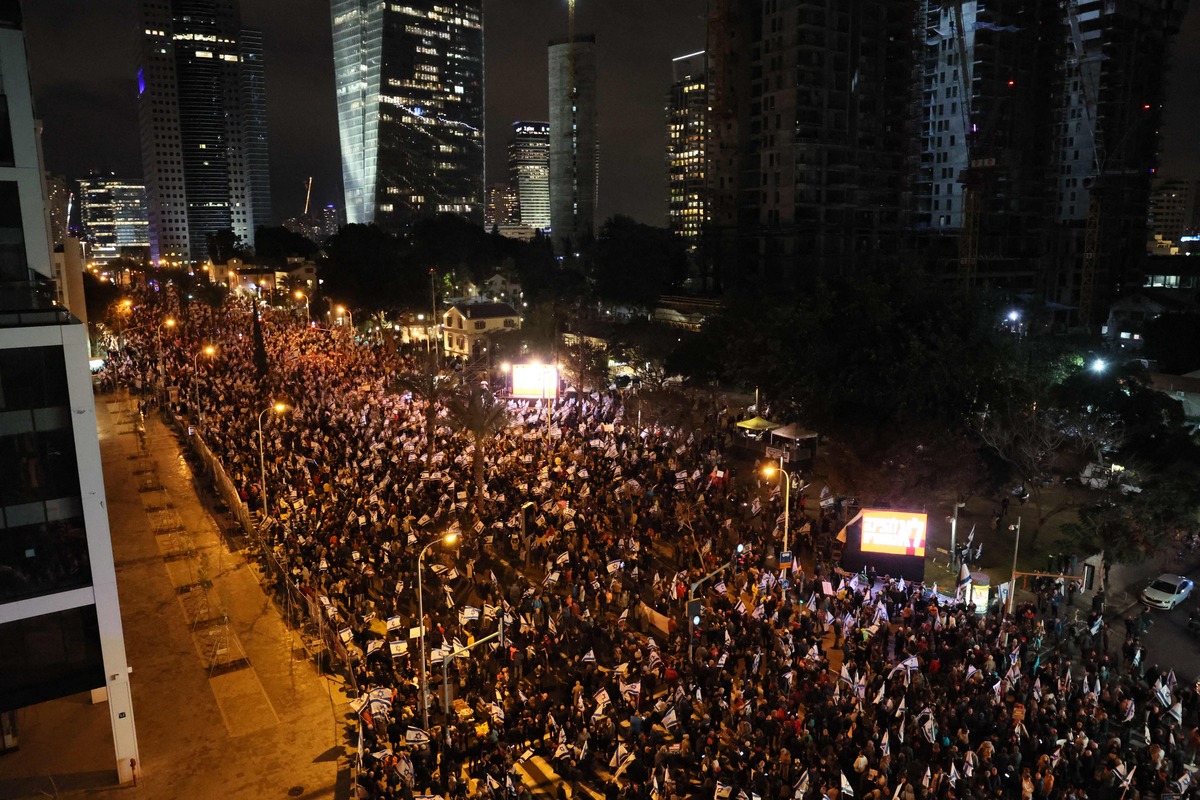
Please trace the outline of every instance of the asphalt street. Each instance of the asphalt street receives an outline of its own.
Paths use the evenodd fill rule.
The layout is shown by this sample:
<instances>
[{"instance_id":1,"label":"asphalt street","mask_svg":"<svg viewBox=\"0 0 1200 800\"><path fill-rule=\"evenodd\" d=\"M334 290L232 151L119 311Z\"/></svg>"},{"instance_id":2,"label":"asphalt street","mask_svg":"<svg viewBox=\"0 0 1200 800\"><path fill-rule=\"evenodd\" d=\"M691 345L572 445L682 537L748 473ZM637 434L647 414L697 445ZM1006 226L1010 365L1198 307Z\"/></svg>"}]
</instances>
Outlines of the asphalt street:
<instances>
[{"instance_id":1,"label":"asphalt street","mask_svg":"<svg viewBox=\"0 0 1200 800\"><path fill-rule=\"evenodd\" d=\"M1200 596L1194 590L1192 596L1171 611L1152 611L1153 626L1142 638L1145 653L1144 657L1148 665L1160 664L1174 669L1179 679L1193 681L1200 677L1200 636L1191 634L1185 629L1190 612L1200 609ZM1184 574L1195 582L1200 575L1200 569ZM1138 605L1131 613L1141 611Z\"/></svg>"}]
</instances>

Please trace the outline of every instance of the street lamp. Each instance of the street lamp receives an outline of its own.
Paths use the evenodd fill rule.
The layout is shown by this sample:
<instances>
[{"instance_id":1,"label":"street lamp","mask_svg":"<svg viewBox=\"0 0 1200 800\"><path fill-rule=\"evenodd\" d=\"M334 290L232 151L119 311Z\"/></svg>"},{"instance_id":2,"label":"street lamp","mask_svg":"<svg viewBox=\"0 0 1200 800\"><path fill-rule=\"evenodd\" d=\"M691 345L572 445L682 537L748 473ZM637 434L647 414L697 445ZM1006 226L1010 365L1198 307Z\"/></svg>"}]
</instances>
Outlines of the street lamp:
<instances>
[{"instance_id":1,"label":"street lamp","mask_svg":"<svg viewBox=\"0 0 1200 800\"><path fill-rule=\"evenodd\" d=\"M278 414L285 412L288 408L283 402L277 402L259 413L257 418L258 426L258 442L260 458L260 490L264 523L268 515L268 506L265 473L265 457L262 425L264 415L272 411Z\"/></svg>"},{"instance_id":2,"label":"street lamp","mask_svg":"<svg viewBox=\"0 0 1200 800\"><path fill-rule=\"evenodd\" d=\"M200 351L193 354L193 366L192 381L193 395L195 403L195 410L199 426L203 429L203 413L198 385L199 385L198 366L198 359L201 354L210 357L215 356L216 348L212 345L207 345Z\"/></svg>"},{"instance_id":3,"label":"street lamp","mask_svg":"<svg viewBox=\"0 0 1200 800\"><path fill-rule=\"evenodd\" d=\"M348 317L350 326L353 332L354 325L352 312L344 306L340 305L336 308L339 318L343 316Z\"/></svg>"},{"instance_id":4,"label":"street lamp","mask_svg":"<svg viewBox=\"0 0 1200 800\"><path fill-rule=\"evenodd\" d=\"M1015 536L1013 558L1012 572L1009 585L1007 612L1012 614L1016 588L1017 560L1021 529L1021 517L1018 516L1017 524L1009 526L1009 529L1015 531Z\"/></svg>"},{"instance_id":5,"label":"street lamp","mask_svg":"<svg viewBox=\"0 0 1200 800\"><path fill-rule=\"evenodd\" d=\"M310 298L303 292L298 290L294 292L294 297L299 300L303 300L305 304L306 316L306 322L311 324Z\"/></svg>"},{"instance_id":6,"label":"street lamp","mask_svg":"<svg viewBox=\"0 0 1200 800\"><path fill-rule=\"evenodd\" d=\"M533 501L525 501L520 508L521 536L522 545L525 551L524 563L526 568L529 566L530 554L531 547L529 547L526 533L526 524L527 510L536 505Z\"/></svg>"},{"instance_id":7,"label":"street lamp","mask_svg":"<svg viewBox=\"0 0 1200 800\"><path fill-rule=\"evenodd\" d=\"M695 603L696 599L695 594L699 587L733 565L737 557L746 551L744 544L739 543L736 548L737 555L727 563L720 566L703 577L691 584L689 590L688 601L686 609L688 616L689 629L688 644L688 659L689 665L694 663L695 630L701 621L698 608Z\"/></svg>"},{"instance_id":8,"label":"street lamp","mask_svg":"<svg viewBox=\"0 0 1200 800\"><path fill-rule=\"evenodd\" d=\"M418 585L419 620L420 632L419 637L420 659L420 687L423 728L427 733L429 728L428 709L428 689L426 665L425 630L423 607L423 559L427 551L435 545L441 542L452 545L457 541L458 536L457 532L450 532L439 538L431 541L425 545L419 553L417 561Z\"/></svg>"},{"instance_id":9,"label":"street lamp","mask_svg":"<svg viewBox=\"0 0 1200 800\"><path fill-rule=\"evenodd\" d=\"M165 376L162 353L162 345L161 332L163 327L174 328L177 322L172 318L168 317L156 326L157 354L159 381L159 389L161 393L165 386Z\"/></svg>"},{"instance_id":10,"label":"street lamp","mask_svg":"<svg viewBox=\"0 0 1200 800\"><path fill-rule=\"evenodd\" d=\"M792 480L791 474L784 469L784 457L780 454L778 468L773 465L764 466L763 472L768 478L778 472L784 489L784 519L783 552L789 552L790 502L790 488Z\"/></svg>"}]
</instances>

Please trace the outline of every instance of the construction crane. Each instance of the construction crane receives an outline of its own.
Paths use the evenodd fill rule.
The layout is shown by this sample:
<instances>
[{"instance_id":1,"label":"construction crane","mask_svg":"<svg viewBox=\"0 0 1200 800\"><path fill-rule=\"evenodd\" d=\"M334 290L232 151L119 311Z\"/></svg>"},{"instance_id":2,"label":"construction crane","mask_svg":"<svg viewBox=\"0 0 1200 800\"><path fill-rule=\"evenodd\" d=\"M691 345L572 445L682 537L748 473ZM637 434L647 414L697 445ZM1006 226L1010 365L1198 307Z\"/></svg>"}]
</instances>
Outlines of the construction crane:
<instances>
[{"instance_id":1,"label":"construction crane","mask_svg":"<svg viewBox=\"0 0 1200 800\"><path fill-rule=\"evenodd\" d=\"M963 203L962 220L958 238L958 250L960 270L959 277L964 287L969 287L975 283L978 263L979 219L980 193L982 178L974 164L970 165L959 173L958 180L962 186ZM956 0L952 3L954 16L953 31L958 53L959 62L957 71L960 89L959 107L962 118L964 135L969 143L973 144L972 121L973 117L971 105L973 84L970 74L971 63L968 57L962 0Z\"/></svg>"},{"instance_id":2,"label":"construction crane","mask_svg":"<svg viewBox=\"0 0 1200 800\"><path fill-rule=\"evenodd\" d=\"M311 196L311 191L313 180L311 175L306 182L306 195L303 214L304 216L308 216Z\"/></svg>"},{"instance_id":3,"label":"construction crane","mask_svg":"<svg viewBox=\"0 0 1200 800\"><path fill-rule=\"evenodd\" d=\"M1095 104L1098 99L1089 86L1089 75L1085 73L1084 64L1086 57L1078 15L1078 9L1076 3L1068 3L1068 21L1075 59L1074 64L1084 98L1084 111L1093 146L1093 165L1095 173L1088 187L1089 193L1088 216L1086 222L1079 291L1078 321L1089 327L1094 299L1095 271L1099 239L1100 220L1103 210L1101 185L1107 159L1102 129L1099 119L1098 108Z\"/></svg>"}]
</instances>

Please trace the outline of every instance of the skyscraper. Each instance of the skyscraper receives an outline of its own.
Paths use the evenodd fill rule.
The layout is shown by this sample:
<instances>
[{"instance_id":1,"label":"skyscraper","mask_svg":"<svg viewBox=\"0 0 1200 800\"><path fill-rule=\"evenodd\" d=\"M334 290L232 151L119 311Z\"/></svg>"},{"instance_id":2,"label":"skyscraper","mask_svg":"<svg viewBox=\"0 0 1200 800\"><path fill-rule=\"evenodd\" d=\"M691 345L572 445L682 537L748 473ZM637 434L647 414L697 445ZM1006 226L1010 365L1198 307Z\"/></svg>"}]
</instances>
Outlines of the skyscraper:
<instances>
[{"instance_id":1,"label":"skyscraper","mask_svg":"<svg viewBox=\"0 0 1200 800\"><path fill-rule=\"evenodd\" d=\"M509 183L496 183L488 186L486 193L485 225L489 230L494 226L507 226L515 224L519 224L518 203L516 192Z\"/></svg>"},{"instance_id":2,"label":"skyscraper","mask_svg":"<svg viewBox=\"0 0 1200 800\"><path fill-rule=\"evenodd\" d=\"M1092 0L1071 0L1057 5L1023 0L951 3L923 0L924 38L920 43L924 99L919 110L921 168L915 191L917 237L935 269L966 284L990 285L1043 298L1054 305L1058 324L1090 325L1104 315L1104 308L1123 284L1141 282L1151 178L1157 163L1166 55L1187 3L1183 2L1115 4Z\"/></svg>"},{"instance_id":3,"label":"skyscraper","mask_svg":"<svg viewBox=\"0 0 1200 800\"><path fill-rule=\"evenodd\" d=\"M552 41L549 48L550 208L552 236L556 251L565 254L577 252L594 240L596 229L596 210L598 199L598 166L599 156L597 136L596 53L595 36L574 36L574 41Z\"/></svg>"},{"instance_id":4,"label":"skyscraper","mask_svg":"<svg viewBox=\"0 0 1200 800\"><path fill-rule=\"evenodd\" d=\"M266 134L263 113L263 72L260 34L241 29L237 0L142 0L139 36L138 105L152 257L153 261L203 262L208 256L208 238L219 230L230 229L245 242L252 245L257 213L270 213L265 166Z\"/></svg>"},{"instance_id":5,"label":"skyscraper","mask_svg":"<svg viewBox=\"0 0 1200 800\"><path fill-rule=\"evenodd\" d=\"M912 107L919 89L913 82L913 7L910 3L885 0L839 3L714 0L708 34L712 73L710 92L712 111L713 234L725 284L732 280L752 290L759 285L796 289L816 275L841 273L896 259L897 244L905 229L910 173Z\"/></svg>"},{"instance_id":6,"label":"skyscraper","mask_svg":"<svg viewBox=\"0 0 1200 800\"><path fill-rule=\"evenodd\" d=\"M513 137L508 150L509 183L515 190L520 224L535 230L548 230L551 224L550 211L549 166L550 134L548 122L513 122Z\"/></svg>"},{"instance_id":7,"label":"skyscraper","mask_svg":"<svg viewBox=\"0 0 1200 800\"><path fill-rule=\"evenodd\" d=\"M5 748L17 746L16 710L76 693L104 688L110 715L116 771L122 783L132 780L132 762L139 758L111 543L93 393L88 366L87 328L55 302L48 284L53 272L41 166L19 6L16 0L0 0L0 90L5 100L0 125L0 406L6 423L0 431L0 466L4 471L0 529L0 741Z\"/></svg>"},{"instance_id":8,"label":"skyscraper","mask_svg":"<svg viewBox=\"0 0 1200 800\"><path fill-rule=\"evenodd\" d=\"M120 256L125 247L145 247L149 245L145 186L143 184L119 179L111 175L96 174L80 181L81 208L80 213L84 237L90 248L89 259L105 264Z\"/></svg>"},{"instance_id":9,"label":"skyscraper","mask_svg":"<svg viewBox=\"0 0 1200 800\"><path fill-rule=\"evenodd\" d=\"M1152 254L1170 254L1172 249L1180 244L1183 236L1195 236L1200 229L1200 181L1158 178L1153 183L1148 212L1148 252Z\"/></svg>"},{"instance_id":10,"label":"skyscraper","mask_svg":"<svg viewBox=\"0 0 1200 800\"><path fill-rule=\"evenodd\" d=\"M251 28L245 28L241 30L240 53L243 72L243 128L246 150L247 180L251 191L250 199L254 228L269 225L271 220L271 201L267 133L265 69L262 31Z\"/></svg>"},{"instance_id":11,"label":"skyscraper","mask_svg":"<svg viewBox=\"0 0 1200 800\"><path fill-rule=\"evenodd\" d=\"M701 232L708 220L708 206L705 163L708 122L707 57L704 50L674 59L672 63L673 79L667 102L668 223L671 230L695 247L699 242Z\"/></svg>"},{"instance_id":12,"label":"skyscraper","mask_svg":"<svg viewBox=\"0 0 1200 800\"><path fill-rule=\"evenodd\" d=\"M402 231L418 218L451 212L482 225L484 205L484 113L482 0L415 0L401 5L374 0L333 0L331 6L335 76L347 223L375 223L394 231Z\"/></svg>"},{"instance_id":13,"label":"skyscraper","mask_svg":"<svg viewBox=\"0 0 1200 800\"><path fill-rule=\"evenodd\" d=\"M1038 283L1053 228L1052 187L1047 178L1053 166L1053 141L1057 133L1056 100L1062 86L1055 79L1061 58L1060 11L1057 5L1018 0L978 3L971 0L956 4L923 0L924 37L915 44L921 54L922 98L918 111L920 164L913 194L915 236L931 270L966 285L981 283L1013 290L1029 290Z\"/></svg>"}]
</instances>

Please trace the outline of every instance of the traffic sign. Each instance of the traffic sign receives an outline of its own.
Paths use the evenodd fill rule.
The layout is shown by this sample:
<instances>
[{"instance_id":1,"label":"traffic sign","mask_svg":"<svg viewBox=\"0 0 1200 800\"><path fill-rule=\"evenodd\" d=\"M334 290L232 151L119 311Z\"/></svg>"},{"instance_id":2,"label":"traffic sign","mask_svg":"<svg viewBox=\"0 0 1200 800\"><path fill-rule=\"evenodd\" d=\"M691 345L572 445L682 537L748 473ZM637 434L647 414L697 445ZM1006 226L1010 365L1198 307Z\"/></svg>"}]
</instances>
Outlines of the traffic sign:
<instances>
[{"instance_id":1,"label":"traffic sign","mask_svg":"<svg viewBox=\"0 0 1200 800\"><path fill-rule=\"evenodd\" d=\"M777 448L769 446L765 448L765 455L770 458L775 459L782 459L784 463L790 463L790 452L781 448Z\"/></svg>"}]
</instances>

